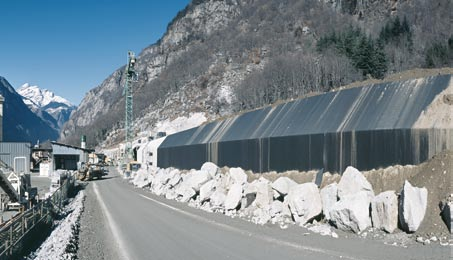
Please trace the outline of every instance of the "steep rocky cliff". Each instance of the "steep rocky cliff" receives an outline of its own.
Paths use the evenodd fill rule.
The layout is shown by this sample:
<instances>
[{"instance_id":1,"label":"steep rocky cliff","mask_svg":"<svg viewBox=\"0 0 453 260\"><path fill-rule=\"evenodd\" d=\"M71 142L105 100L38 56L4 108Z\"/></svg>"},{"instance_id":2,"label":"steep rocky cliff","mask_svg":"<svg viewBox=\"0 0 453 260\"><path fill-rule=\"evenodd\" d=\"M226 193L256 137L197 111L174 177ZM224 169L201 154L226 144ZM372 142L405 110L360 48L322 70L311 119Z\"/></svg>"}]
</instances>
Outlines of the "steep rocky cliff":
<instances>
[{"instance_id":1,"label":"steep rocky cliff","mask_svg":"<svg viewBox=\"0 0 453 260\"><path fill-rule=\"evenodd\" d=\"M289 97L293 98L314 91L324 91L362 79L352 63L342 55L334 53L316 53L316 43L323 35L352 26L357 26L373 38L377 36L385 23L396 16L406 16L410 22L414 45L410 51L392 45L384 48L388 55L389 73L422 66L424 59L424 51L437 39L445 40L453 33L448 23L452 3L447 0L438 0L437 6L426 0L308 0L304 1L290 0L281 1L269 0L230 0L226 1L198 0L192 2L174 18L165 34L159 41L143 50L137 57L138 62L139 82L134 84L134 133L153 130L157 122L201 112L210 120ZM92 147L101 143L108 146L122 140L124 136L122 129L124 125L123 67L112 73L100 86L89 91L62 131L60 137L64 142L77 143L81 134L88 135L88 144ZM291 86L284 90L280 89L291 77L301 82L291 82L305 87L289 95L284 91L291 91ZM251 106L242 100L263 99ZM428 16L422 15L430 12L438 15ZM436 32L429 27L434 25Z\"/></svg>"}]
</instances>

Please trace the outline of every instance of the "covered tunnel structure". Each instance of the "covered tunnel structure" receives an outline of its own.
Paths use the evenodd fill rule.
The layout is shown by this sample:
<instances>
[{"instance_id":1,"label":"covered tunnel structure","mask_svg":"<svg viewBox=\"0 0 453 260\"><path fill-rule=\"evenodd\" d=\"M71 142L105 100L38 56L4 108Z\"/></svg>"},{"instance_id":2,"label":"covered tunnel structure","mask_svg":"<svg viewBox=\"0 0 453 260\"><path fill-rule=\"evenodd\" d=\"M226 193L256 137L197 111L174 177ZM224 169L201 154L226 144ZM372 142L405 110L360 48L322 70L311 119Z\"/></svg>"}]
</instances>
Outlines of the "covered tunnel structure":
<instances>
[{"instance_id":1,"label":"covered tunnel structure","mask_svg":"<svg viewBox=\"0 0 453 260\"><path fill-rule=\"evenodd\" d=\"M399 164L403 165L422 163L437 153L446 150L453 150L453 86L452 75L441 75L426 78L378 84L335 91L249 112L220 121L213 122L168 136L158 149L158 167L174 167L182 169L200 168L204 162L211 161L220 166L239 167L256 172L323 169L332 172L342 172L349 164L361 170L365 170Z\"/></svg>"}]
</instances>

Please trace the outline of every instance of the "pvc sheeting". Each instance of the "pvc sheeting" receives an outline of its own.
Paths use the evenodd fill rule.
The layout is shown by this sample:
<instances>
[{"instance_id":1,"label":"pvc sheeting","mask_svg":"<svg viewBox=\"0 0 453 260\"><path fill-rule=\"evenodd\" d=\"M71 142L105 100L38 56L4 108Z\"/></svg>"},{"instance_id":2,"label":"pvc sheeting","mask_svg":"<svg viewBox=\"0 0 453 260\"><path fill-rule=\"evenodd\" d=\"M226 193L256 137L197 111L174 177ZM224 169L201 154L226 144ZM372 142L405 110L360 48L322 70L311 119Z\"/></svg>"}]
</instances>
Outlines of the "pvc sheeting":
<instances>
[{"instance_id":1,"label":"pvc sheeting","mask_svg":"<svg viewBox=\"0 0 453 260\"><path fill-rule=\"evenodd\" d=\"M342 172L349 164L363 170L397 164L418 164L439 151L450 149L453 138L452 128L444 129L413 129L414 124L423 112L433 101L435 97L449 86L451 79L451 74L421 79L388 83L349 89L319 95L253 111L224 120L215 122L168 136L158 150L158 167L199 168L205 161L211 161L221 166L240 167L258 172L272 171L324 169L333 172Z\"/></svg>"}]
</instances>

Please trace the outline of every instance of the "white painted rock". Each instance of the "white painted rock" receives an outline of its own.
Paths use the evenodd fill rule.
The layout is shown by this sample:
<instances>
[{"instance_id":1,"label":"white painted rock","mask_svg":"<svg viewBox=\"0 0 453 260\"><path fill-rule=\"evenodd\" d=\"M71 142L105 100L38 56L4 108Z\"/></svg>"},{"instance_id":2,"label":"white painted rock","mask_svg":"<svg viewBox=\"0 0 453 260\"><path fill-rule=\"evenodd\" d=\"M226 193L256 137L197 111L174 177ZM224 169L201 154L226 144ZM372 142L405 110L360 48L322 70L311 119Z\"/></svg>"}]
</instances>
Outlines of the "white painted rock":
<instances>
[{"instance_id":1,"label":"white painted rock","mask_svg":"<svg viewBox=\"0 0 453 260\"><path fill-rule=\"evenodd\" d=\"M216 190L210 197L210 202L213 207L220 207L224 206L226 198L226 196L223 192Z\"/></svg>"},{"instance_id":2,"label":"white painted rock","mask_svg":"<svg viewBox=\"0 0 453 260\"><path fill-rule=\"evenodd\" d=\"M336 202L330 211L330 216L331 220L337 228L343 230L348 231L352 231L358 233L362 231L371 226L371 220L369 216L369 208L371 200L367 191L362 191L354 194L344 195L340 201Z\"/></svg>"},{"instance_id":3,"label":"white painted rock","mask_svg":"<svg viewBox=\"0 0 453 260\"><path fill-rule=\"evenodd\" d=\"M202 171L206 171L213 179L217 174L219 169L217 165L211 162L206 162L202 165L201 170Z\"/></svg>"},{"instance_id":4,"label":"white painted rock","mask_svg":"<svg viewBox=\"0 0 453 260\"><path fill-rule=\"evenodd\" d=\"M205 171L200 170L193 173L190 177L185 183L186 184L197 192L199 192L202 185L211 180L211 177L209 173Z\"/></svg>"},{"instance_id":5,"label":"white painted rock","mask_svg":"<svg viewBox=\"0 0 453 260\"><path fill-rule=\"evenodd\" d=\"M231 210L236 209L240 202L242 197L242 184L238 183L234 183L230 188L230 189L227 194L225 201L225 209L227 210Z\"/></svg>"},{"instance_id":6,"label":"white painted rock","mask_svg":"<svg viewBox=\"0 0 453 260\"><path fill-rule=\"evenodd\" d=\"M232 168L229 170L229 174L233 181L233 183L237 183L242 185L246 183L247 181L247 176L243 169L239 168Z\"/></svg>"},{"instance_id":7,"label":"white painted rock","mask_svg":"<svg viewBox=\"0 0 453 260\"><path fill-rule=\"evenodd\" d=\"M263 208L270 205L272 203L273 199L273 191L269 181L263 178L261 178L255 183L256 191L257 189L256 196L256 197L254 201L255 205L259 208Z\"/></svg>"},{"instance_id":8,"label":"white painted rock","mask_svg":"<svg viewBox=\"0 0 453 260\"><path fill-rule=\"evenodd\" d=\"M342 176L340 181L338 185L338 196L341 201L342 197L350 194L354 194L363 191L367 192L367 193L371 202L374 196L374 192L372 186L366 179L363 174L353 167L348 166Z\"/></svg>"},{"instance_id":9,"label":"white painted rock","mask_svg":"<svg viewBox=\"0 0 453 260\"><path fill-rule=\"evenodd\" d=\"M205 200L209 199L216 189L215 184L216 186L216 181L214 180L210 180L201 186L199 196L200 202L204 202Z\"/></svg>"},{"instance_id":10,"label":"white painted rock","mask_svg":"<svg viewBox=\"0 0 453 260\"><path fill-rule=\"evenodd\" d=\"M400 198L399 205L399 213L400 211L399 219L402 227L404 231L411 232L415 232L419 227L423 219L426 212L427 204L427 199L428 193L426 188L420 188L414 187L406 180L403 187Z\"/></svg>"},{"instance_id":11,"label":"white painted rock","mask_svg":"<svg viewBox=\"0 0 453 260\"><path fill-rule=\"evenodd\" d=\"M371 213L372 217L373 227L384 230L389 233L393 233L393 231L397 228L398 222L398 199L394 191L387 191L381 193L374 197L371 203L371 209L372 207Z\"/></svg>"},{"instance_id":12,"label":"white painted rock","mask_svg":"<svg viewBox=\"0 0 453 260\"><path fill-rule=\"evenodd\" d=\"M183 184L179 186L178 187L175 191L179 196L177 197L180 197L180 201L183 202L188 202L191 198L195 196L196 192L190 187L184 184Z\"/></svg>"},{"instance_id":13,"label":"white painted rock","mask_svg":"<svg viewBox=\"0 0 453 260\"><path fill-rule=\"evenodd\" d=\"M290 189L287 196L288 200L289 207L294 218L296 222L300 224L304 224L311 220L317 216L322 213L322 204L320 194L317 186L313 183L306 183L302 184L298 184Z\"/></svg>"},{"instance_id":14,"label":"white painted rock","mask_svg":"<svg viewBox=\"0 0 453 260\"><path fill-rule=\"evenodd\" d=\"M275 180L272 184L272 188L276 191L283 196L286 196L288 193L290 188L297 185L297 183L291 179L287 177L279 177L279 178Z\"/></svg>"},{"instance_id":15,"label":"white painted rock","mask_svg":"<svg viewBox=\"0 0 453 260\"><path fill-rule=\"evenodd\" d=\"M320 193L323 207L323 213L325 217L326 220L330 220L330 211L333 206L337 201L337 194L338 188L337 183L333 183L321 189Z\"/></svg>"}]
</instances>

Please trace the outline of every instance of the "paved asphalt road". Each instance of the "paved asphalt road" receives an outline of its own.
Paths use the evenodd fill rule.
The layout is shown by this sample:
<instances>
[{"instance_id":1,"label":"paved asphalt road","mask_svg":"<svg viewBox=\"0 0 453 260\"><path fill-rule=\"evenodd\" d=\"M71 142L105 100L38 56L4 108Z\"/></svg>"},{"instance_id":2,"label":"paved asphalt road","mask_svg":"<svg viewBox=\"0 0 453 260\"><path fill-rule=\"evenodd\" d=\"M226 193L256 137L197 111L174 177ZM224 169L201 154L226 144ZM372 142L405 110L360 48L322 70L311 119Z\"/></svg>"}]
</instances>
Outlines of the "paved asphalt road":
<instances>
[{"instance_id":1,"label":"paved asphalt road","mask_svg":"<svg viewBox=\"0 0 453 260\"><path fill-rule=\"evenodd\" d=\"M89 182L86 187L85 211L82 215L78 255L79 259L210 259L218 260L223 259L365 259L451 259L451 248L434 245L428 246L419 245L406 248L396 247L365 239L351 238L336 239L315 234L304 235L307 230L294 226L285 230L273 225L259 226L240 219L234 219L220 214L210 213L189 207L184 204L158 197L146 191L134 188L112 170L109 176L103 180Z\"/></svg>"}]
</instances>

